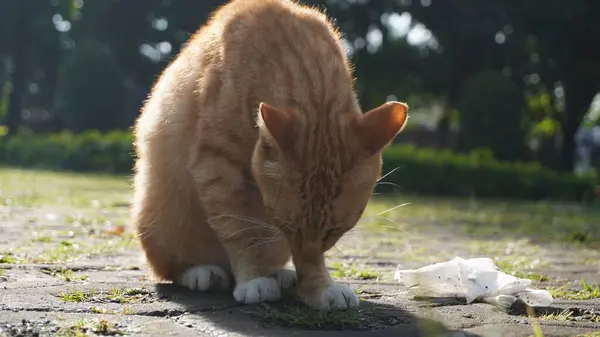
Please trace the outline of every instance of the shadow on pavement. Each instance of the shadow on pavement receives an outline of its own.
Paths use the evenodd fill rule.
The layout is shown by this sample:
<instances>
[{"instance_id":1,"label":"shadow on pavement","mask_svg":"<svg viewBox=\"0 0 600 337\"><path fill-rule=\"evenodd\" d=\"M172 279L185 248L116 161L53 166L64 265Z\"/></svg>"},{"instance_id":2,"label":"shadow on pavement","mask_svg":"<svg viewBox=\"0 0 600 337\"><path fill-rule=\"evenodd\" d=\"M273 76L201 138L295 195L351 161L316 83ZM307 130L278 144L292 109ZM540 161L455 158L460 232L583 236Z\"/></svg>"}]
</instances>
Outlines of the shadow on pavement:
<instances>
[{"instance_id":1,"label":"shadow on pavement","mask_svg":"<svg viewBox=\"0 0 600 337\"><path fill-rule=\"evenodd\" d=\"M480 336L469 332L450 331L440 322L416 316L400 307L369 300L361 300L361 305L358 311L352 311L324 313L308 309L304 306L286 297L281 302L255 305L242 305L233 300L230 292L198 293L174 284L156 284L156 290L160 296L183 306L189 314L184 316L182 324L211 334L220 335L217 331L226 332L228 337L239 336L343 336L404 336L408 337L451 336Z\"/></svg>"}]
</instances>

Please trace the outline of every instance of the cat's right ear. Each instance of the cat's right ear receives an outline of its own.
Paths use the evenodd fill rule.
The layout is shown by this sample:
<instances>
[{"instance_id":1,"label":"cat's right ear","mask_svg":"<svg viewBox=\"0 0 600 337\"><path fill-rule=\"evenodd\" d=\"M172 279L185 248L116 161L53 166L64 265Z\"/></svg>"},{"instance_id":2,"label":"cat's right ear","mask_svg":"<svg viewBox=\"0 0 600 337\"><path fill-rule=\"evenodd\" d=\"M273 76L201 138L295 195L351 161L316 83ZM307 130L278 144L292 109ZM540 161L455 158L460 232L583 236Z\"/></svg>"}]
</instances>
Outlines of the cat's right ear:
<instances>
[{"instance_id":1,"label":"cat's right ear","mask_svg":"<svg viewBox=\"0 0 600 337\"><path fill-rule=\"evenodd\" d=\"M282 109L276 108L263 102L261 102L259 106L258 123L259 128L273 139L281 150L291 147L296 133L296 122L292 114Z\"/></svg>"},{"instance_id":2,"label":"cat's right ear","mask_svg":"<svg viewBox=\"0 0 600 337\"><path fill-rule=\"evenodd\" d=\"M384 104L356 117L353 121L352 125L355 132L369 156L383 149L405 127L408 117L408 108L407 104L399 102L388 102Z\"/></svg>"}]
</instances>

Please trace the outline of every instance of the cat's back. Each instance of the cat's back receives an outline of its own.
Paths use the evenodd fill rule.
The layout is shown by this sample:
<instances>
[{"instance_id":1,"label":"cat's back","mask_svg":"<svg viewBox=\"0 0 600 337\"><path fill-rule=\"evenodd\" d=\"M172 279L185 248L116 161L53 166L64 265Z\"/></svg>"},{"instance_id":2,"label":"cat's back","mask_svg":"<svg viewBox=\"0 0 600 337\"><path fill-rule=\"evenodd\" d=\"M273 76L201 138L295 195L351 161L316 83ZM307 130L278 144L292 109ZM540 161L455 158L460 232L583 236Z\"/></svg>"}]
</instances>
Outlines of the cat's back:
<instances>
[{"instance_id":1,"label":"cat's back","mask_svg":"<svg viewBox=\"0 0 600 337\"><path fill-rule=\"evenodd\" d=\"M280 34L298 34L294 39L305 37L322 37L330 35L333 29L325 14L316 8L300 4L292 0L231 0L215 12L209 24L222 28L222 36L224 40L234 41L241 37L249 38L254 40L275 38Z\"/></svg>"},{"instance_id":2,"label":"cat's back","mask_svg":"<svg viewBox=\"0 0 600 337\"><path fill-rule=\"evenodd\" d=\"M218 37L222 45L224 56L231 61L239 54L243 54L247 58L269 57L276 59L283 57L309 59L337 58L344 62L344 57L339 40L339 33L330 22L324 13L314 8L299 4L291 0L233 0L219 10L216 14L212 23L218 27L219 31Z\"/></svg>"},{"instance_id":3,"label":"cat's back","mask_svg":"<svg viewBox=\"0 0 600 337\"><path fill-rule=\"evenodd\" d=\"M321 11L297 3L291 0L232 0L215 11L209 21L198 30L160 77L137 123L137 135L140 144L155 138L166 153L177 153L171 149L194 142L200 138L213 138L217 134L222 134L222 128L228 125L236 125L234 132L241 139L247 140L256 138L254 113L260 102L296 109L308 113L358 109L352 86L353 82L351 71L341 44L338 32Z\"/></svg>"},{"instance_id":4,"label":"cat's back","mask_svg":"<svg viewBox=\"0 0 600 337\"><path fill-rule=\"evenodd\" d=\"M233 0L219 9L212 18L208 28L200 33L199 44L205 45L203 59L209 54L210 63L205 64L208 73L213 72L222 97L242 97L245 101L240 104L254 108L262 100L271 104L313 111L324 111L335 110L336 105L355 108L351 69L341 42L340 34L324 13L317 9L299 4L291 0Z\"/></svg>"}]
</instances>

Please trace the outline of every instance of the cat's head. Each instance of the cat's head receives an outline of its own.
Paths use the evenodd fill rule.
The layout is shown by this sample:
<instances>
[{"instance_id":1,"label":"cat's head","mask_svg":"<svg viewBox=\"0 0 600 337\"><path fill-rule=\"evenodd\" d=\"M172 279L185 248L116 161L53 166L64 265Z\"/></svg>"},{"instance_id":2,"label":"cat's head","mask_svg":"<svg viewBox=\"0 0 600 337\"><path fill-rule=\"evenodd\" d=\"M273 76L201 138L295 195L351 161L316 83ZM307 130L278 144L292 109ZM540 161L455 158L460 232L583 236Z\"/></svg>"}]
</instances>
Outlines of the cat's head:
<instances>
[{"instance_id":1,"label":"cat's head","mask_svg":"<svg viewBox=\"0 0 600 337\"><path fill-rule=\"evenodd\" d=\"M323 115L310 120L308 115L262 103L259 108L258 119L259 137L252 157L252 173L258 185L272 225L280 229L285 235L294 251L317 254L329 250L343 234L355 226L366 206L381 172L381 152L406 125L408 105L397 102L388 102L363 114L357 113L333 116L326 120Z\"/></svg>"}]
</instances>

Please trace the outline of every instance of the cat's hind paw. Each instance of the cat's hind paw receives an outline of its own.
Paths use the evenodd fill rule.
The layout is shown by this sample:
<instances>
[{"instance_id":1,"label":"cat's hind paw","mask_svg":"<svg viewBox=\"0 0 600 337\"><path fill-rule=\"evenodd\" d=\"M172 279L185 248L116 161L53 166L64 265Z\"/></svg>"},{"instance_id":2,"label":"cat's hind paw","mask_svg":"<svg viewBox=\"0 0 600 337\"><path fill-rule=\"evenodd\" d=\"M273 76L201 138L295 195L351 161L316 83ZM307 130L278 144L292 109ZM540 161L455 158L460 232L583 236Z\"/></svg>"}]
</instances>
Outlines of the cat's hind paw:
<instances>
[{"instance_id":1,"label":"cat's hind paw","mask_svg":"<svg viewBox=\"0 0 600 337\"><path fill-rule=\"evenodd\" d=\"M253 304L268 301L278 301L281 297L281 287L279 283L275 278L267 277L259 277L246 282L238 283L235 288L233 294L236 301L247 304Z\"/></svg>"},{"instance_id":2,"label":"cat's hind paw","mask_svg":"<svg viewBox=\"0 0 600 337\"><path fill-rule=\"evenodd\" d=\"M192 290L203 291L207 291L217 289L227 289L230 285L230 278L221 267L213 265L199 265L190 268L185 271L180 278L178 283Z\"/></svg>"},{"instance_id":3,"label":"cat's hind paw","mask_svg":"<svg viewBox=\"0 0 600 337\"><path fill-rule=\"evenodd\" d=\"M318 300L310 304L318 309L325 310L337 309L341 310L359 307L359 298L353 289L345 284L333 283L322 291Z\"/></svg>"}]
</instances>

